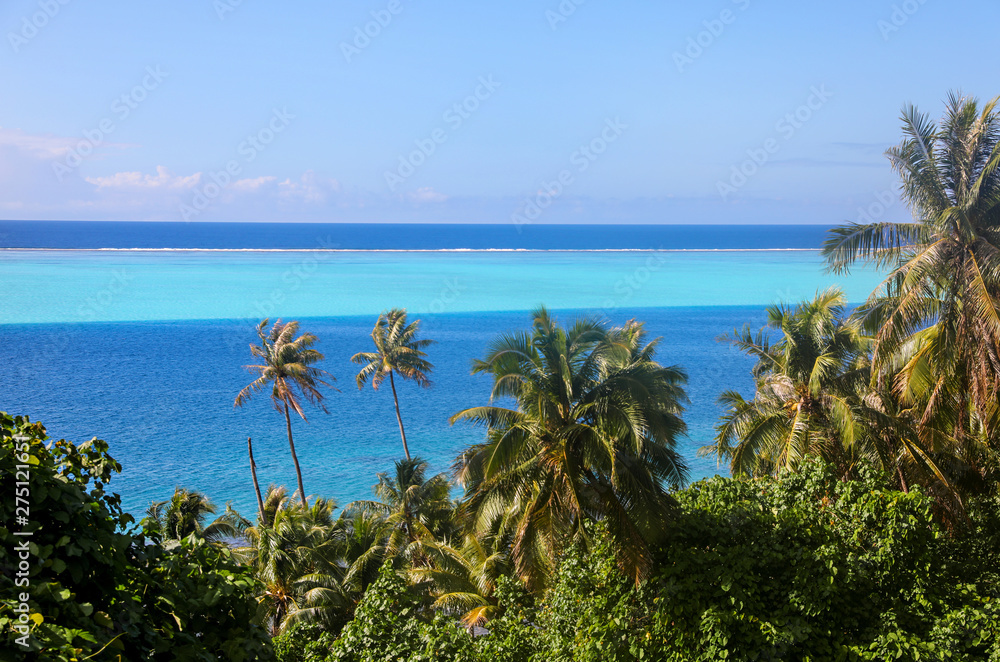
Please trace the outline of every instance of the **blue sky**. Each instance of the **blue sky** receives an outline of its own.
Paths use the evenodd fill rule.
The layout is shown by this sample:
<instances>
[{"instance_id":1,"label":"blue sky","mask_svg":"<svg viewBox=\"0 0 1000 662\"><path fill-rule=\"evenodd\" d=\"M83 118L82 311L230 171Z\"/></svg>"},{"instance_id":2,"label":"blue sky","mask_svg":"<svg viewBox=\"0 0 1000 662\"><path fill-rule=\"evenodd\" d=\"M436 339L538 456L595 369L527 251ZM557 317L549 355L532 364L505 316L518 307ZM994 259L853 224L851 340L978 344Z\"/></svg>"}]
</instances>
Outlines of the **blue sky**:
<instances>
[{"instance_id":1,"label":"blue sky","mask_svg":"<svg viewBox=\"0 0 1000 662\"><path fill-rule=\"evenodd\" d=\"M882 151L900 139L898 113L905 102L939 117L944 96L953 88L985 100L1000 93L995 63L990 57L1000 10L995 2L849 0L837 3L766 3L760 0L661 2L545 0L480 3L386 0L346 3L245 0L167 0L88 2L81 0L7 0L0 9L0 81L0 218L17 219L387 222L509 222L518 215L540 223L833 223L859 219L862 209L890 221L907 217Z\"/></svg>"}]
</instances>

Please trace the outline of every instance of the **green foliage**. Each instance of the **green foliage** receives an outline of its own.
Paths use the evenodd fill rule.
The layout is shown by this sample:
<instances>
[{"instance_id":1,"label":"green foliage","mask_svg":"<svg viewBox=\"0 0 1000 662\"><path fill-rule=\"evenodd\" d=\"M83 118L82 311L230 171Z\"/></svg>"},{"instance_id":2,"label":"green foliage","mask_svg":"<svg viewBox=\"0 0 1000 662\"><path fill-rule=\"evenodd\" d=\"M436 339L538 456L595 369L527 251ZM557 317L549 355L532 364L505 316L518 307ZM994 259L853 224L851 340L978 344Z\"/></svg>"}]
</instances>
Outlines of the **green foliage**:
<instances>
[{"instance_id":1,"label":"green foliage","mask_svg":"<svg viewBox=\"0 0 1000 662\"><path fill-rule=\"evenodd\" d=\"M286 628L284 632L274 638L273 643L276 659L280 662L320 662L326 659L335 639L335 635L318 623L298 622Z\"/></svg>"},{"instance_id":2,"label":"green foliage","mask_svg":"<svg viewBox=\"0 0 1000 662\"><path fill-rule=\"evenodd\" d=\"M480 657L476 650L474 641L470 633L449 617L438 612L431 622L422 626L420 631L422 649L410 659L414 662L438 662L442 660L453 662L476 662L484 658Z\"/></svg>"},{"instance_id":3,"label":"green foliage","mask_svg":"<svg viewBox=\"0 0 1000 662\"><path fill-rule=\"evenodd\" d=\"M128 550L133 540L121 531L133 521L131 517L123 513L118 496L104 492L107 481L121 466L107 455L107 443L96 439L78 447L64 441L56 442L47 450L45 428L22 417L13 418L0 412L0 533L0 597L0 628L5 648L16 650L15 638L22 635L11 628L20 616L14 612L21 593L30 593L31 631L26 644L43 659L67 660L99 650L121 632L117 620L134 621L135 611L119 603L112 590L123 578L129 561ZM29 549L26 557L27 576L14 576L20 560L16 547L27 541ZM28 503L27 525L15 524L15 508ZM30 537L14 536L16 531L32 532ZM23 495L24 502L15 502L14 494ZM16 484L27 482L27 490Z\"/></svg>"},{"instance_id":4,"label":"green foliage","mask_svg":"<svg viewBox=\"0 0 1000 662\"><path fill-rule=\"evenodd\" d=\"M135 641L126 640L126 659L138 659L149 651L154 654L153 659L175 659L213 661L223 659L238 662L271 658L266 629L262 625L256 597L263 589L245 567L238 564L227 550L222 550L193 535L173 545L152 544L134 548L136 555L127 577L124 594L141 608L140 623L133 627Z\"/></svg>"},{"instance_id":5,"label":"green foliage","mask_svg":"<svg viewBox=\"0 0 1000 662\"><path fill-rule=\"evenodd\" d=\"M887 488L887 478L875 469L859 466L857 480L842 481L835 466L812 459L803 463L799 472L752 480L718 478L702 481L677 494L682 511L670 527L670 538L657 550L657 567L650 579L638 585L618 567L613 538L603 523L587 525L588 545L574 544L558 560L548 590L535 600L518 581L502 576L496 581L496 616L486 623L487 635L471 638L440 612L432 620L423 598L386 564L328 659L359 661L389 660L610 662L720 660L951 660L993 662L1000 660L1000 513L995 502L970 503L971 520L967 528L947 535L934 521L934 500L918 489L906 493Z\"/></svg>"},{"instance_id":6,"label":"green foliage","mask_svg":"<svg viewBox=\"0 0 1000 662\"><path fill-rule=\"evenodd\" d=\"M22 626L18 610L22 592L28 595L27 647L39 660L116 659L260 660L271 659L269 641L255 618L257 586L226 553L193 538L166 546L126 530L133 520L122 511L119 496L106 491L107 482L121 467L107 452L107 443L96 439L78 446L63 440L49 444L43 425L0 413L0 492L5 495L19 494L31 505L25 525L16 524L16 507L25 507L13 498L0 499L0 629L4 650L21 650L15 625ZM14 548L28 539L26 559ZM31 537L16 536L17 531L31 532ZM26 576L18 576L19 567L26 567ZM27 586L16 585L26 579Z\"/></svg>"},{"instance_id":7,"label":"green foliage","mask_svg":"<svg viewBox=\"0 0 1000 662\"><path fill-rule=\"evenodd\" d=\"M503 576L498 579L495 593L498 604L499 616L487 622L488 634L477 638L475 642L479 659L491 662L519 662L530 659L539 647L538 632L536 625L537 619L537 611L532 597L525 589L521 582L510 577Z\"/></svg>"},{"instance_id":8,"label":"green foliage","mask_svg":"<svg viewBox=\"0 0 1000 662\"><path fill-rule=\"evenodd\" d=\"M558 572L538 615L539 635L539 651L535 659L568 662L576 660L589 662L635 660L643 643L634 636L640 630L645 614L641 591L617 568L612 541L605 527L599 525L595 527L595 542L587 552L581 544L571 548L560 563Z\"/></svg>"},{"instance_id":9,"label":"green foliage","mask_svg":"<svg viewBox=\"0 0 1000 662\"><path fill-rule=\"evenodd\" d=\"M953 659L990 660L988 649L1000 634L995 619L1000 586L947 561L963 543L946 539L933 522L933 500L916 489L908 494L882 488L882 480L871 471L860 481L837 481L829 465L812 462L796 474L783 474L776 480L740 481L720 478L699 482L679 495L684 511L661 555L661 568L656 578L655 619L650 638L663 645L658 657L669 660L764 659L889 659L944 659L943 650ZM990 557L980 560L987 567L1000 561L996 548Z\"/></svg>"},{"instance_id":10,"label":"green foliage","mask_svg":"<svg viewBox=\"0 0 1000 662\"><path fill-rule=\"evenodd\" d=\"M355 611L355 618L343 630L328 659L346 662L373 662L379 660L411 659L412 653L420 649L420 623L417 616L420 605L420 599L409 590L402 578L387 563L382 567L378 579L371 585Z\"/></svg>"}]
</instances>

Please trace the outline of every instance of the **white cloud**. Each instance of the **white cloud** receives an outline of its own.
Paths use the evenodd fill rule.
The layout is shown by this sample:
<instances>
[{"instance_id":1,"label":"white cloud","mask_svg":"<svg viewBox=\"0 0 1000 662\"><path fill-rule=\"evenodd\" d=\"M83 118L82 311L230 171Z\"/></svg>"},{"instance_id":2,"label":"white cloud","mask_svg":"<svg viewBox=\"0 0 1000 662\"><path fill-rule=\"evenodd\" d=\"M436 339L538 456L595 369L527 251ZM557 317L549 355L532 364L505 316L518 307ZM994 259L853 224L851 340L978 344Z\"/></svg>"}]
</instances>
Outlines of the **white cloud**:
<instances>
[{"instance_id":1,"label":"white cloud","mask_svg":"<svg viewBox=\"0 0 1000 662\"><path fill-rule=\"evenodd\" d=\"M163 166L157 166L155 176L136 172L121 172L105 177L86 177L85 181L96 186L98 190L108 188L122 189L127 188L149 189L153 188L172 189L190 189L198 185L201 179L201 172L186 176L174 176Z\"/></svg>"},{"instance_id":2,"label":"white cloud","mask_svg":"<svg viewBox=\"0 0 1000 662\"><path fill-rule=\"evenodd\" d=\"M60 158L68 153L72 149L75 139L56 136L50 134L40 135L27 134L20 130L0 128L0 145L14 148L44 159L53 159Z\"/></svg>"},{"instance_id":3,"label":"white cloud","mask_svg":"<svg viewBox=\"0 0 1000 662\"><path fill-rule=\"evenodd\" d=\"M447 200L449 196L436 191L431 187L421 187L415 191L407 193L406 196L411 201L420 203L423 202L443 202Z\"/></svg>"},{"instance_id":4,"label":"white cloud","mask_svg":"<svg viewBox=\"0 0 1000 662\"><path fill-rule=\"evenodd\" d=\"M340 184L336 179L320 177L314 171L310 170L304 173L297 182L287 179L278 184L280 195L285 198L297 198L310 203L325 203L329 195L340 191Z\"/></svg>"},{"instance_id":5,"label":"white cloud","mask_svg":"<svg viewBox=\"0 0 1000 662\"><path fill-rule=\"evenodd\" d=\"M273 176L263 176L252 179L248 178L234 181L230 186L231 190L242 192L249 192L256 191L261 188L276 181L277 178Z\"/></svg>"}]
</instances>

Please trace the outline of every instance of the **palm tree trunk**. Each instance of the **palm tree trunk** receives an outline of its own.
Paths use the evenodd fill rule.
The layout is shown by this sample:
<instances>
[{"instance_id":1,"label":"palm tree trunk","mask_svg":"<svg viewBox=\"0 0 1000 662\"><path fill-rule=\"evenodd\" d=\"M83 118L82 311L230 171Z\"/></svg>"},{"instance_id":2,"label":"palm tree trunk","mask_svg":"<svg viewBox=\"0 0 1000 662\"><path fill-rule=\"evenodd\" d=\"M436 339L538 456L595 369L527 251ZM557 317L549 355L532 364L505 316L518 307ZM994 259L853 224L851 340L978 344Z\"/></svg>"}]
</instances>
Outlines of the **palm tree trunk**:
<instances>
[{"instance_id":1,"label":"palm tree trunk","mask_svg":"<svg viewBox=\"0 0 1000 662\"><path fill-rule=\"evenodd\" d=\"M408 448L403 424L400 413L398 402L398 398L393 377L393 372L390 370L390 383L394 399L395 411L402 439L402 442L406 459L410 461L411 457Z\"/></svg>"},{"instance_id":2,"label":"palm tree trunk","mask_svg":"<svg viewBox=\"0 0 1000 662\"><path fill-rule=\"evenodd\" d=\"M304 508L308 508L303 483L300 465L295 450L292 434L288 402L285 401L284 411L285 417L289 444L292 457L296 470L300 499Z\"/></svg>"},{"instance_id":3,"label":"palm tree trunk","mask_svg":"<svg viewBox=\"0 0 1000 662\"><path fill-rule=\"evenodd\" d=\"M264 506L256 472L256 467L252 451L252 446L251 437L248 437L247 441L251 472L259 508L259 517L262 524L267 525L264 521Z\"/></svg>"},{"instance_id":4,"label":"palm tree trunk","mask_svg":"<svg viewBox=\"0 0 1000 662\"><path fill-rule=\"evenodd\" d=\"M898 463L896 467L902 490L904 493L908 493L908 486L902 471Z\"/></svg>"}]
</instances>

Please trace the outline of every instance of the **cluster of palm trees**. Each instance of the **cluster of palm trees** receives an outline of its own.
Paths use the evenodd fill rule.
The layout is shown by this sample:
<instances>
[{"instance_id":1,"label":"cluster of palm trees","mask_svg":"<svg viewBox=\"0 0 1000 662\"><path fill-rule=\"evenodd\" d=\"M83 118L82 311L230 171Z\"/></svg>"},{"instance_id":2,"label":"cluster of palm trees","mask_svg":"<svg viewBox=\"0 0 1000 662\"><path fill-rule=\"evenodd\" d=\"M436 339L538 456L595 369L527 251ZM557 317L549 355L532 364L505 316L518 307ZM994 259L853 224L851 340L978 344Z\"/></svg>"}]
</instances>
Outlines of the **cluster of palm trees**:
<instances>
[{"instance_id":1,"label":"cluster of palm trees","mask_svg":"<svg viewBox=\"0 0 1000 662\"><path fill-rule=\"evenodd\" d=\"M246 367L258 377L235 398L237 407L268 387L273 407L283 414L298 483L297 499L278 486L260 494L250 438L247 443L259 511L255 523L228 512L209 524L214 507L198 494L179 490L170 501L151 506L148 524L166 537L201 535L232 544L266 587L260 598L275 633L302 619L335 627L345 621L382 566L389 563L432 597L434 606L476 625L492 616L497 578L514 574L532 591L544 588L560 552L573 543L586 545L596 520L611 537L619 568L638 581L648 575L655 546L667 532L676 507L669 491L685 482L688 471L675 446L684 431L685 372L656 362L657 340L648 340L642 322L614 326L584 318L562 327L546 309L533 311L531 329L498 336L471 368L492 378L490 402L455 413L451 420L483 427L484 439L459 455L451 472L463 496L452 499L452 482L443 474L427 476L428 463L410 454L395 386L396 376L426 387L433 367L424 351L433 341L419 338L420 325L399 308L381 314L371 334L376 351L355 354L357 388L390 382L405 457L373 487L376 500L352 502L341 510L328 498L308 501L292 437L291 411L305 420L304 402L321 407L334 378L316 366L323 358L311 333L299 333L298 323L263 320L257 328L260 344L249 347L260 363ZM888 152L916 221L847 226L833 230L823 252L832 271L843 273L859 262L873 262L890 273L865 304L850 312L843 292L832 288L801 304L770 306L765 328L737 330L726 339L755 359L753 397L727 390L720 398L725 409L714 443L702 450L728 463L735 476L768 476L798 467L807 457L824 457L847 478L866 463L880 467L906 490L919 483L936 495L948 516L961 517L964 497L996 485L1000 474L1000 170L1000 123L995 100L985 105L952 95L940 126L910 107L903 111L905 141Z\"/></svg>"},{"instance_id":2,"label":"cluster of palm trees","mask_svg":"<svg viewBox=\"0 0 1000 662\"><path fill-rule=\"evenodd\" d=\"M269 386L272 404L284 417L298 480L297 499L279 486L260 494L250 440L248 445L259 512L254 523L231 512L209 523L215 508L201 495L179 489L172 500L152 505L147 524L169 539L199 534L235 546L235 554L251 567L265 588L260 598L275 634L302 619L334 627L345 620L385 563L391 564L431 597L435 607L464 618L470 626L488 619L496 608L493 594L500 575L516 575L532 588L543 588L560 550L573 543L587 542L590 521L603 520L616 543L620 566L638 580L651 568L651 548L660 540L675 507L668 490L685 482L687 470L674 445L684 430L685 372L655 362L658 340L648 341L642 324L632 321L618 327L583 318L563 328L544 307L533 313L531 330L498 337L472 371L492 376L491 402L455 413L451 422L465 421L485 428L484 441L467 449L455 463L453 476L465 495L452 499L453 482L443 474L427 476L428 463L409 454L393 381L397 376L427 387L432 366L423 350L433 341L418 338L420 320L409 322L403 309L382 313L372 333L375 351L354 355L359 389L370 381L376 389L387 379L392 388L405 457L373 487L376 500L351 502L337 514L333 500L306 497L292 437L291 411L304 418L303 402L323 407L323 387L332 388L333 377L315 366L322 358L313 335L299 332L298 324L262 321L256 330L261 344L250 345L260 363L246 367L258 377L238 394L234 405L241 406L254 394Z\"/></svg>"},{"instance_id":3,"label":"cluster of palm trees","mask_svg":"<svg viewBox=\"0 0 1000 662\"><path fill-rule=\"evenodd\" d=\"M1000 233L1000 123L996 99L980 107L978 101L951 94L940 124L909 106L902 113L904 141L886 152L902 183L902 196L912 210L914 222L851 224L832 230L823 251L831 271L844 274L857 263L872 263L889 273L865 303L847 316L843 294L832 289L793 309L777 305L768 310L768 326L755 334L746 328L728 339L758 361L754 370L756 393L750 401L731 391L720 398L726 409L714 444L705 450L728 462L734 475L767 475L797 466L807 455L828 458L847 476L865 459L896 475L901 489L918 482L934 493L952 514L961 514L963 497L986 490L1000 478Z\"/></svg>"}]
</instances>

